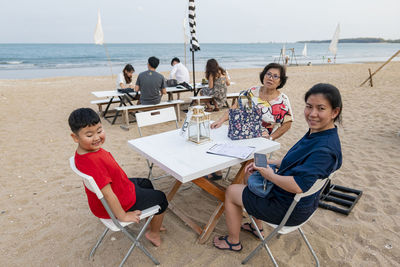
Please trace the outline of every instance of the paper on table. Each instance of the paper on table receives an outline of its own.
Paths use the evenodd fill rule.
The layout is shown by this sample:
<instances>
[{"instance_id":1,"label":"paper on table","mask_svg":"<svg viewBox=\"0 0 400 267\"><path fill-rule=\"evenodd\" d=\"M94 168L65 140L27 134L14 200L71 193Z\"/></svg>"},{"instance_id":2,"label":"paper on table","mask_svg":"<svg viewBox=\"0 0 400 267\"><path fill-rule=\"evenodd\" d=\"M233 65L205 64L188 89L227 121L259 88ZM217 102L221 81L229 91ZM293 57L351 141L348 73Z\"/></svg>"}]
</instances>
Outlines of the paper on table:
<instances>
[{"instance_id":1,"label":"paper on table","mask_svg":"<svg viewBox=\"0 0 400 267\"><path fill-rule=\"evenodd\" d=\"M207 152L207 153L225 156L233 157L242 159L246 159L248 157L254 152L255 148L255 147L246 146L242 146L231 144L214 144Z\"/></svg>"}]
</instances>

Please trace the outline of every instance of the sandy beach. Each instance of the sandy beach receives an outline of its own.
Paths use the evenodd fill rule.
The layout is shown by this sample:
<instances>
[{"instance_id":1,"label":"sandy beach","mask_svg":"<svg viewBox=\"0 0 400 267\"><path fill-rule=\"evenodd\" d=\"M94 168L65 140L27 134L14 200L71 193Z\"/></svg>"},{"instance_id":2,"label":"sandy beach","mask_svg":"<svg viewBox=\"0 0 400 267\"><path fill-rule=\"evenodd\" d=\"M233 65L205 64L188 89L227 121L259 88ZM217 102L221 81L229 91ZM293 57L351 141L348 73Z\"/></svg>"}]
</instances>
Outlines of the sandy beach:
<instances>
[{"instance_id":1,"label":"sandy beach","mask_svg":"<svg viewBox=\"0 0 400 267\"><path fill-rule=\"evenodd\" d=\"M117 266L130 246L129 241L120 233L112 233L99 248L92 262L88 260L89 253L104 228L100 221L90 213L81 180L69 169L68 158L74 154L76 146L71 139L67 119L71 111L80 107L98 108L89 101L96 99L90 92L114 89L115 80L109 77L70 77L24 80L0 80L0 118L1 123L0 140L1 153L0 214L0 266ZM343 124L339 129L343 154L343 164L332 183L362 190L363 196L348 217L325 209L319 209L311 220L303 229L319 258L322 266L400 266L400 179L400 116L400 62L392 62L374 76L374 87L358 85L368 77L368 68L377 69L382 63L306 66L288 66L288 82L282 91L289 96L295 119L291 129L280 139L281 148L273 157L281 157L308 129L303 116L304 94L312 85L321 82L332 83L340 89L344 103ZM162 266L237 266L258 244L258 240L248 233L241 233L242 253L221 251L213 248L211 240L201 245L196 242L197 235L171 212L167 211L164 222L167 232L162 234L163 244L158 248L154 247L145 239L144 244L160 262ZM112 153L117 161L130 177L145 177L147 173L146 160L128 146L127 140L139 137L135 123L129 131L121 130L119 119L115 126L103 120L107 138L104 148ZM295 232L272 240L270 247L280 266L309 266L315 263L299 234ZM184 209L198 224L205 225L218 200L193 186L179 192L173 201L186 204ZM228 71L235 84L229 87L229 92L236 92L259 84L258 74L262 69L232 69ZM128 260L126 266L152 266L152 262L139 250L135 249ZM273 266L264 250L249 262L255 266ZM171 177L154 182L156 188L167 192L175 179ZM212 236L226 233L225 219L223 215ZM173 129L173 124L145 130L147 135ZM226 109L211 114L215 121ZM229 175L231 180L238 169L237 165ZM195 75L200 82L203 73L199 72ZM191 93L184 93L181 98L188 99ZM163 173L160 169L155 168L155 175ZM230 181L221 181L221 185L228 185Z\"/></svg>"}]
</instances>

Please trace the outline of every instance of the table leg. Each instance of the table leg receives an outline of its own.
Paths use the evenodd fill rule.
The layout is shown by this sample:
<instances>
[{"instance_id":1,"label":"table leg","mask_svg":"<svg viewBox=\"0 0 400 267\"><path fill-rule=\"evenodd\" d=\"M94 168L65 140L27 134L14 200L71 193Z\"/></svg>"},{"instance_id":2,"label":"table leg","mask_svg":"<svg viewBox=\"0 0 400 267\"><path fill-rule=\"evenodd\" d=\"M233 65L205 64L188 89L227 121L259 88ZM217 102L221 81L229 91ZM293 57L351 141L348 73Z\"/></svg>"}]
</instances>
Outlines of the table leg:
<instances>
[{"instance_id":1,"label":"table leg","mask_svg":"<svg viewBox=\"0 0 400 267\"><path fill-rule=\"evenodd\" d=\"M176 113L178 122L181 120L180 115L180 104L177 104L175 108Z\"/></svg>"},{"instance_id":2,"label":"table leg","mask_svg":"<svg viewBox=\"0 0 400 267\"><path fill-rule=\"evenodd\" d=\"M220 216L223 214L224 208L225 192L225 188L207 179L203 178L198 178L198 179L191 181L208 193L212 195L221 201L211 216L209 220L202 230L198 240L199 243L202 244L206 242L210 236L219 220Z\"/></svg>"},{"instance_id":3,"label":"table leg","mask_svg":"<svg viewBox=\"0 0 400 267\"><path fill-rule=\"evenodd\" d=\"M201 244L205 243L208 239L215 228L216 224L218 223L219 219L222 214L224 210L224 206L225 194L223 195L223 199L221 199L220 192L218 192L222 189L217 189L207 186L202 185L199 183L206 183L200 179L203 179L209 182L207 179L201 178L193 181L193 182L206 191L210 194L216 197L222 201L217 207L211 216L208 222L203 229L203 231L199 237L198 242ZM236 175L234 180L231 184L243 184L244 182L245 167L250 160L243 163L240 169ZM224 189L223 193L226 191Z\"/></svg>"},{"instance_id":4,"label":"table leg","mask_svg":"<svg viewBox=\"0 0 400 267\"><path fill-rule=\"evenodd\" d=\"M248 163L253 161L253 159L246 161L241 163L242 165L235 177L232 183L233 184L244 184L244 177L245 171L245 167L247 164Z\"/></svg>"},{"instance_id":5,"label":"table leg","mask_svg":"<svg viewBox=\"0 0 400 267\"><path fill-rule=\"evenodd\" d=\"M126 126L129 130L129 114L128 110L124 110L123 112L123 116L125 123Z\"/></svg>"},{"instance_id":6,"label":"table leg","mask_svg":"<svg viewBox=\"0 0 400 267\"><path fill-rule=\"evenodd\" d=\"M189 226L199 235L201 235L203 231L204 230L191 219L180 209L176 207L173 203L169 202L168 208L178 217Z\"/></svg>"},{"instance_id":7,"label":"table leg","mask_svg":"<svg viewBox=\"0 0 400 267\"><path fill-rule=\"evenodd\" d=\"M221 186L216 183L205 178L199 178L192 181L192 182L205 191L211 195L215 197L221 201L224 202L225 198L225 188Z\"/></svg>"},{"instance_id":8,"label":"table leg","mask_svg":"<svg viewBox=\"0 0 400 267\"><path fill-rule=\"evenodd\" d=\"M168 101L172 101L173 99L173 94L171 93L167 93L168 95Z\"/></svg>"},{"instance_id":9,"label":"table leg","mask_svg":"<svg viewBox=\"0 0 400 267\"><path fill-rule=\"evenodd\" d=\"M224 211L225 188L219 185L214 182L204 178L199 178L192 181L195 184L201 188L208 193L215 197L221 201L218 205L211 216L204 228L199 227L198 225L185 215L183 211L179 209L174 205L172 203L169 203L169 209L187 224L197 233L199 234L198 242L203 245L209 238L216 226L220 218ZM236 175L234 180L231 184L236 184L243 183L245 174L244 170L246 165L249 161L245 161L242 165L240 169ZM167 198L169 202L172 200L179 188L183 184L179 181L176 181L169 193L168 192Z\"/></svg>"},{"instance_id":10,"label":"table leg","mask_svg":"<svg viewBox=\"0 0 400 267\"><path fill-rule=\"evenodd\" d=\"M199 244L204 244L209 238L219 220L220 217L224 211L224 202L221 202L215 210L210 218L208 222L203 229L203 230L198 239Z\"/></svg>"},{"instance_id":11,"label":"table leg","mask_svg":"<svg viewBox=\"0 0 400 267\"><path fill-rule=\"evenodd\" d=\"M172 203L171 202L173 198L182 184L180 181L176 181L171 189L167 195L167 199L169 203L168 208L178 217L193 229L196 233L200 235L203 231L201 227L196 224L193 220L186 216L182 210L178 208Z\"/></svg>"},{"instance_id":12,"label":"table leg","mask_svg":"<svg viewBox=\"0 0 400 267\"><path fill-rule=\"evenodd\" d=\"M170 201L172 200L179 188L182 184L183 183L179 181L177 180L176 180L173 186L167 195L167 200Z\"/></svg>"},{"instance_id":13,"label":"table leg","mask_svg":"<svg viewBox=\"0 0 400 267\"><path fill-rule=\"evenodd\" d=\"M111 97L109 102L108 103L106 108L103 114L103 117L106 117L106 115L110 106L112 103L114 97Z\"/></svg>"}]
</instances>

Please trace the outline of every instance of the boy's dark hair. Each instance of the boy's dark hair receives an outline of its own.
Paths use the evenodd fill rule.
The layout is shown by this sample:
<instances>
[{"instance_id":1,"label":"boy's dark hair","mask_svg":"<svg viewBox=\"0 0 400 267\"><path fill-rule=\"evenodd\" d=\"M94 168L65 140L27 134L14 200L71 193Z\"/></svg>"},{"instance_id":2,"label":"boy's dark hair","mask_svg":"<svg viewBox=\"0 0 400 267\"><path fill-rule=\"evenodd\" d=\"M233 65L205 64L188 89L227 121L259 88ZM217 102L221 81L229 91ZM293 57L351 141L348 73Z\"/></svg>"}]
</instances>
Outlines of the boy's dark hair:
<instances>
[{"instance_id":1,"label":"boy's dark hair","mask_svg":"<svg viewBox=\"0 0 400 267\"><path fill-rule=\"evenodd\" d=\"M174 62L180 63L180 62L179 58L175 57L171 60L171 66L173 65L173 61Z\"/></svg>"},{"instance_id":2,"label":"boy's dark hair","mask_svg":"<svg viewBox=\"0 0 400 267\"><path fill-rule=\"evenodd\" d=\"M337 87L327 83L318 83L308 90L305 95L304 99L305 103L311 95L321 94L330 104L332 108L332 109L339 108L340 108L338 115L334 118L334 122L338 121L340 125L342 121L342 119L341 114L343 106L340 92Z\"/></svg>"},{"instance_id":3,"label":"boy's dark hair","mask_svg":"<svg viewBox=\"0 0 400 267\"><path fill-rule=\"evenodd\" d=\"M68 121L70 128L73 133L78 134L79 130L83 128L88 126L92 126L97 124L100 122L100 118L96 112L93 109L89 108L81 108L74 110L70 115Z\"/></svg>"},{"instance_id":4,"label":"boy's dark hair","mask_svg":"<svg viewBox=\"0 0 400 267\"><path fill-rule=\"evenodd\" d=\"M279 89L282 88L285 84L288 78L286 75L286 69L283 65L276 63L269 63L260 74L260 80L263 85L264 77L269 69L273 68L275 69L279 69L280 73L280 83L278 87L275 89Z\"/></svg>"},{"instance_id":5,"label":"boy's dark hair","mask_svg":"<svg viewBox=\"0 0 400 267\"><path fill-rule=\"evenodd\" d=\"M156 57L153 56L148 59L148 64L153 68L157 68L159 64L160 60Z\"/></svg>"}]
</instances>

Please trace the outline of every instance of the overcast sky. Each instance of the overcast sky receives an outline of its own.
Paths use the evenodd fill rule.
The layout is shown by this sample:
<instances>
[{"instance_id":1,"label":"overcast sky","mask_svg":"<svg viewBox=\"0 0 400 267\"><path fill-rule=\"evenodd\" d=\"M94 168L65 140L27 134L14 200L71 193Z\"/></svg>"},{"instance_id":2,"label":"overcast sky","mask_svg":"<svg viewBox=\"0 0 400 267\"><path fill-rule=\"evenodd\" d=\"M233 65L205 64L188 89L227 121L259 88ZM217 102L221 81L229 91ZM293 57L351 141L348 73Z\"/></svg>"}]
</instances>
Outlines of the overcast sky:
<instances>
[{"instance_id":1,"label":"overcast sky","mask_svg":"<svg viewBox=\"0 0 400 267\"><path fill-rule=\"evenodd\" d=\"M400 0L273 0L196 0L197 34L200 43L292 42L302 40L310 40L331 39L337 24L341 25L341 38L366 37L381 37L387 39L400 39ZM183 20L187 13L188 0L43 0L0 0L0 43L93 43L93 35L97 20L97 9L100 8L105 39L106 43L176 43L183 42Z\"/></svg>"}]
</instances>

